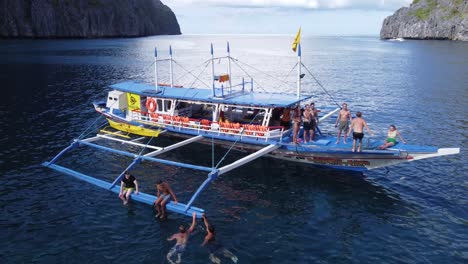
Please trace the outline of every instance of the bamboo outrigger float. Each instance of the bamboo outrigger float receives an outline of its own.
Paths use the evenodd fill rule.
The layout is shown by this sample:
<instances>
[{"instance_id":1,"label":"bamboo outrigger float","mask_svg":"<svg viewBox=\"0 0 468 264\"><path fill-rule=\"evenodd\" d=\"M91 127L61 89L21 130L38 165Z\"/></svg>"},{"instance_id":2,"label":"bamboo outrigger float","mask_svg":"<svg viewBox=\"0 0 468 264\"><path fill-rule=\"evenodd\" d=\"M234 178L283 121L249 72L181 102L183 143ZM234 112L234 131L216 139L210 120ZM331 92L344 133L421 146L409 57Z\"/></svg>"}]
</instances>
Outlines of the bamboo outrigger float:
<instances>
[{"instance_id":1,"label":"bamboo outrigger float","mask_svg":"<svg viewBox=\"0 0 468 264\"><path fill-rule=\"evenodd\" d=\"M134 82L125 82L112 85L106 101L93 103L96 111L106 118L111 127L121 132L112 132L105 130L105 134L101 134L85 139L77 139L49 162L42 163L43 165L112 191L119 192L118 183L126 170L130 170L141 162L154 162L208 172L208 176L186 204L180 203L167 205L167 210L190 216L195 211L200 218L203 209L192 206L196 199L209 184L219 176L260 157L264 156L317 166L356 171L365 171L406 162L460 153L460 148L445 148L439 149L435 147L397 144L391 148L383 150L375 149L381 142L366 145L362 152L352 152L350 145L334 144L336 137L322 134L319 129L315 140L306 144L296 144L292 142L291 129L278 125L279 113L283 109L291 108L311 100L312 96L301 94L302 63L300 43L298 49L297 94L291 94L254 91L253 80L246 82L243 77L238 90L232 83L231 63L232 59L228 43L226 57L216 58L211 45L212 82L211 89L189 88L174 85L172 70L172 47L169 51L170 59L158 59L155 49L155 84L149 84ZM133 162L115 179L113 183L108 183L55 164L56 160L65 153L80 146L85 146L133 158ZM230 164L220 167L220 163L209 167L155 158L156 156L194 142L218 145L250 153L244 157ZM159 136L161 133L184 140L164 148L138 142L146 137L151 139ZM110 140L151 150L147 154L133 153L104 146L96 143L103 140ZM170 84L158 84L158 61L170 61ZM214 60L228 59L228 73L223 75L215 75ZM157 198L147 194L131 195L134 200L152 204ZM329 112L318 119L321 124L341 109L332 107ZM137 139L131 139L121 131L142 137ZM227 87L223 88L226 81Z\"/></svg>"}]
</instances>

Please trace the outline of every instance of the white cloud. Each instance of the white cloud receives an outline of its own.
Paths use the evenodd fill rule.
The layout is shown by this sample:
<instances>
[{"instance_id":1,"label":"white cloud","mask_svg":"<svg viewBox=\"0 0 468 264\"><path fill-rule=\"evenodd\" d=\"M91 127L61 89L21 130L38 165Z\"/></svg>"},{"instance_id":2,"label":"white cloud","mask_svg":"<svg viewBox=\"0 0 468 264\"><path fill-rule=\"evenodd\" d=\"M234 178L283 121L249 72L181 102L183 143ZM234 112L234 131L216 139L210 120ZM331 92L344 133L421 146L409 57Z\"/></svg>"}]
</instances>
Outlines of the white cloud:
<instances>
[{"instance_id":1,"label":"white cloud","mask_svg":"<svg viewBox=\"0 0 468 264\"><path fill-rule=\"evenodd\" d=\"M161 0L166 4L172 7L179 7L192 6L203 7L201 6L210 7L234 7L279 8L294 8L317 9L325 10L336 9L346 9L379 10L395 10L401 7L409 5L413 0Z\"/></svg>"}]
</instances>

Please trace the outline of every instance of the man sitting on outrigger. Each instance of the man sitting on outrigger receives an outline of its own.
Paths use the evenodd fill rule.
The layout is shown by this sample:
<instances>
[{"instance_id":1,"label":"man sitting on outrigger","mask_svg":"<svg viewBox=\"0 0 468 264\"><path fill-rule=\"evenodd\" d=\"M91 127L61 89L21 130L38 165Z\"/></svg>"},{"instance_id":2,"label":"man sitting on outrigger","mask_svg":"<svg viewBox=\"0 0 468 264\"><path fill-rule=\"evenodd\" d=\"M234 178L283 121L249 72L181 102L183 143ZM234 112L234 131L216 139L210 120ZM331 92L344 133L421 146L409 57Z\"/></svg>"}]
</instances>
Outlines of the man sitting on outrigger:
<instances>
[{"instance_id":1,"label":"man sitting on outrigger","mask_svg":"<svg viewBox=\"0 0 468 264\"><path fill-rule=\"evenodd\" d=\"M119 197L123 202L124 205L127 205L129 201L131 193L135 190L135 194L138 195L139 191L137 179L127 171L125 171L124 175L121 180L121 184L120 188Z\"/></svg>"},{"instance_id":2,"label":"man sitting on outrigger","mask_svg":"<svg viewBox=\"0 0 468 264\"><path fill-rule=\"evenodd\" d=\"M173 201L174 199L174 204L177 204L177 199L174 193L168 183L158 180L156 184L157 194L158 199L154 202L155 208L156 206L157 214L154 216L157 218L164 219L166 216L166 204L169 200L169 199L172 195Z\"/></svg>"},{"instance_id":3,"label":"man sitting on outrigger","mask_svg":"<svg viewBox=\"0 0 468 264\"><path fill-rule=\"evenodd\" d=\"M194 211L192 215L193 216L192 223L189 229L187 230L186 230L184 225L179 226L179 232L173 235L169 238L167 240L169 241L176 240L176 245L174 245L168 253L167 256L167 260L172 264L177 263L181 263L181 256L185 249L189 236L193 231L195 227L196 223L196 214ZM177 259L174 263L171 258L175 254L177 254Z\"/></svg>"}]
</instances>

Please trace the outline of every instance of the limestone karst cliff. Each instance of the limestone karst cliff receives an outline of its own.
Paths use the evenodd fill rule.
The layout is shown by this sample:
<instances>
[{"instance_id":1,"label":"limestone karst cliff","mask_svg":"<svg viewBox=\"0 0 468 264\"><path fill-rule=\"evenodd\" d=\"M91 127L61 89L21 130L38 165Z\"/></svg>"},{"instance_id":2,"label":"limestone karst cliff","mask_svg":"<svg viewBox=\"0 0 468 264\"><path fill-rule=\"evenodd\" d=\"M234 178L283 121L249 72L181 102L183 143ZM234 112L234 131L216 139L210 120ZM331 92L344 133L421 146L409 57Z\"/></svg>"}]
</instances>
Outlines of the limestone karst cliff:
<instances>
[{"instance_id":1,"label":"limestone karst cliff","mask_svg":"<svg viewBox=\"0 0 468 264\"><path fill-rule=\"evenodd\" d=\"M85 38L108 37L131 37L166 34L180 34L180 28L176 18L171 9L158 0L0 0L0 37L7 38Z\"/></svg>"},{"instance_id":2,"label":"limestone karst cliff","mask_svg":"<svg viewBox=\"0 0 468 264\"><path fill-rule=\"evenodd\" d=\"M392 15L385 19L379 36L384 39L393 38L426 39L443 39L468 41L468 0L414 0L410 6L401 8Z\"/></svg>"}]
</instances>

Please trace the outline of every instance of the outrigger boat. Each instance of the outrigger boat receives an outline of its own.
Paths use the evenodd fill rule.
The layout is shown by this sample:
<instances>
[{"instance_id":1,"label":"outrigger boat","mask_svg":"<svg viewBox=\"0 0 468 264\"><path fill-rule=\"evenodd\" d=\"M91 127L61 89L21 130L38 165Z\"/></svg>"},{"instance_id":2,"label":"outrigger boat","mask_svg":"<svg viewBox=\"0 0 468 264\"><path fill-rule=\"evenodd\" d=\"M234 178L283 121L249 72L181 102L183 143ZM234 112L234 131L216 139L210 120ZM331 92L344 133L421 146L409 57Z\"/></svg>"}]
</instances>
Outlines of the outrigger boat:
<instances>
[{"instance_id":1,"label":"outrigger boat","mask_svg":"<svg viewBox=\"0 0 468 264\"><path fill-rule=\"evenodd\" d=\"M94 102L95 110L107 119L109 125L118 132L104 130L102 134L86 139L75 139L72 144L51 160L43 165L116 192L120 191L117 184L123 175L124 171L111 184L55 164L56 160L66 152L79 146L86 146L130 157L135 160L124 170L130 170L142 161L150 161L208 172L208 177L193 195L188 203L168 204L168 210L187 215L193 212L202 213L203 209L191 206L199 194L217 177L255 159L263 156L311 165L362 172L374 169L407 162L459 153L460 148L442 148L401 144L382 150L375 148L383 142L368 143L362 152L352 152L349 144L335 144L337 137L324 134L317 128L316 139L306 144L293 144L292 139L292 129L279 125L279 118L283 109L292 108L312 100L312 95L301 95L302 66L306 69L301 60L301 48L299 43L297 70L297 92L293 94L255 91L253 79L246 81L243 77L239 85L232 85L231 61L236 62L231 56L228 42L227 56L215 58L212 45L210 58L212 72L210 88L185 87L174 85L172 68L172 48L169 49L169 59L159 59L155 48L155 83L151 84L129 81L111 85L106 101ZM195 165L154 158L158 155L193 142L213 144L249 153L246 156L230 164L219 167L221 162L211 167ZM150 152L136 154L94 143L100 140L110 140L144 148ZM162 134L184 140L164 148L138 142L145 138L153 138ZM170 66L170 84L159 84L158 79L158 64L162 61L168 61ZM227 74L215 75L215 60L227 59ZM335 107L318 118L320 124L338 112L341 108ZM132 198L150 204L157 198L144 194ZM144 137L132 139L121 132Z\"/></svg>"}]
</instances>

